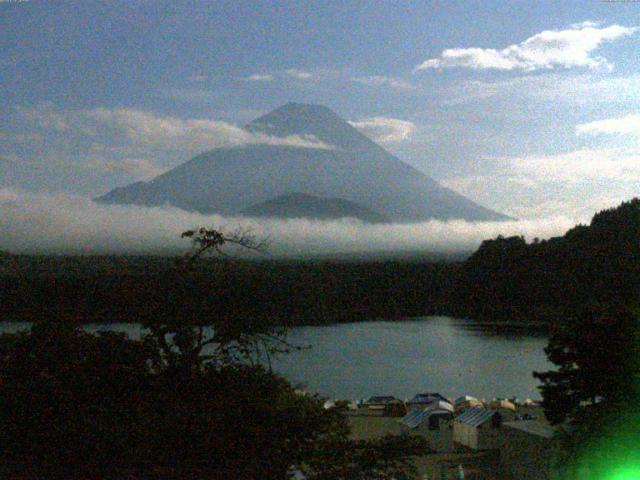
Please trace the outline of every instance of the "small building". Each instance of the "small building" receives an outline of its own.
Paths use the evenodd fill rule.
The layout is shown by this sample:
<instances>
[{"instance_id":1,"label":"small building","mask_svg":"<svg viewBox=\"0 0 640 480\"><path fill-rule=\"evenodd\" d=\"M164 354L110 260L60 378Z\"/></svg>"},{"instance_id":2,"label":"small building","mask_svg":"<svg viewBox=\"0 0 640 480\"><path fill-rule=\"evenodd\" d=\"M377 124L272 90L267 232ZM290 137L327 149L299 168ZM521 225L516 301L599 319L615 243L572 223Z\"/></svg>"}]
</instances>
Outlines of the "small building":
<instances>
[{"instance_id":1,"label":"small building","mask_svg":"<svg viewBox=\"0 0 640 480\"><path fill-rule=\"evenodd\" d=\"M516 407L514 403L509 400L505 399L493 399L489 404L488 408L496 412L500 413L503 421L512 421L516 419Z\"/></svg>"},{"instance_id":2,"label":"small building","mask_svg":"<svg viewBox=\"0 0 640 480\"><path fill-rule=\"evenodd\" d=\"M451 404L451 402L445 397L438 393L432 392L434 393L420 393L415 395L412 399L407 402L407 406L408 410L417 409L422 410L430 405L439 401L443 401Z\"/></svg>"},{"instance_id":3,"label":"small building","mask_svg":"<svg viewBox=\"0 0 640 480\"><path fill-rule=\"evenodd\" d=\"M474 450L487 450L499 448L500 432L500 428L502 421L501 413L478 407L473 407L468 409L453 420L453 443L457 446Z\"/></svg>"},{"instance_id":4,"label":"small building","mask_svg":"<svg viewBox=\"0 0 640 480\"><path fill-rule=\"evenodd\" d=\"M497 410L501 409L510 410L515 412L516 408L515 404L509 400L507 399L495 399L490 402L489 407L490 409Z\"/></svg>"},{"instance_id":5,"label":"small building","mask_svg":"<svg viewBox=\"0 0 640 480\"><path fill-rule=\"evenodd\" d=\"M448 402L440 401L422 410L414 409L408 412L403 418L399 420L400 424L411 430L422 430L426 429L432 431L439 430L441 423L448 422L453 419L453 408Z\"/></svg>"},{"instance_id":6,"label":"small building","mask_svg":"<svg viewBox=\"0 0 640 480\"><path fill-rule=\"evenodd\" d=\"M403 401L391 396L375 396L370 398L363 404L367 409L367 413L372 416L403 417L408 412Z\"/></svg>"},{"instance_id":7,"label":"small building","mask_svg":"<svg viewBox=\"0 0 640 480\"><path fill-rule=\"evenodd\" d=\"M454 402L454 411L455 415L458 415L464 411L470 408L475 407L482 407L483 405L481 401L474 397L467 395L456 398Z\"/></svg>"},{"instance_id":8,"label":"small building","mask_svg":"<svg viewBox=\"0 0 640 480\"><path fill-rule=\"evenodd\" d=\"M385 404L389 403L395 400L397 400L395 397L391 396L372 396L367 400L363 402L364 405Z\"/></svg>"},{"instance_id":9,"label":"small building","mask_svg":"<svg viewBox=\"0 0 640 480\"><path fill-rule=\"evenodd\" d=\"M502 429L500 449L500 471L507 478L515 480L547 480L553 478L553 463L557 449L557 443L554 439L555 429L546 423L538 421L517 421L513 422L505 422Z\"/></svg>"},{"instance_id":10,"label":"small building","mask_svg":"<svg viewBox=\"0 0 640 480\"><path fill-rule=\"evenodd\" d=\"M405 434L419 435L427 440L431 449L438 452L451 452L453 449L452 432L453 408L448 402L443 401L439 401L422 410L414 409L408 412L406 416L399 420L401 432Z\"/></svg>"}]
</instances>

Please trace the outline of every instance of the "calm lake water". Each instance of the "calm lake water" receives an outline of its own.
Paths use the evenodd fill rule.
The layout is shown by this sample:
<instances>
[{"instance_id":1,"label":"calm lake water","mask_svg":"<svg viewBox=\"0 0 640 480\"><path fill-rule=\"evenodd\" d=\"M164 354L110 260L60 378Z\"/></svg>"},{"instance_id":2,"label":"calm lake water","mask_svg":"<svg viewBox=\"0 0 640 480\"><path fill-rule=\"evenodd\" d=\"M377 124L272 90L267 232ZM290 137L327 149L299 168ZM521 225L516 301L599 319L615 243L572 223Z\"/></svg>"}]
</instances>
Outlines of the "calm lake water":
<instances>
[{"instance_id":1,"label":"calm lake water","mask_svg":"<svg viewBox=\"0 0 640 480\"><path fill-rule=\"evenodd\" d=\"M511 329L508 333L496 333L481 327L474 322L443 317L425 317L394 322L380 321L296 328L290 332L289 340L296 345L309 345L311 348L278 357L273 361L273 368L295 384L302 383L307 390L332 398L351 399L366 398L373 395L392 395L402 398L410 397L419 392L434 391L453 397L465 394L488 399L498 397L540 398L537 388L538 382L531 376L534 370L542 371L552 368L543 351L548 340L543 336ZM136 324L120 324L108 328L128 333L132 338L138 338L143 330ZM30 327L26 324L0 322L0 332L12 332ZM106 327L99 325L91 325L86 328L92 332Z\"/></svg>"},{"instance_id":2,"label":"calm lake water","mask_svg":"<svg viewBox=\"0 0 640 480\"><path fill-rule=\"evenodd\" d=\"M434 391L453 397L468 394L479 398L512 397L539 399L538 382L532 375L532 370L544 371L553 367L547 360L543 350L547 343L545 336L515 330L498 334L479 327L474 322L442 317L426 317L398 322L381 321L298 328L291 333L290 340L294 343L311 345L310 349L283 356L274 362L274 368L294 383L304 383L307 389L331 398L359 399L375 395L392 395L402 398L410 397L419 392Z\"/></svg>"}]
</instances>

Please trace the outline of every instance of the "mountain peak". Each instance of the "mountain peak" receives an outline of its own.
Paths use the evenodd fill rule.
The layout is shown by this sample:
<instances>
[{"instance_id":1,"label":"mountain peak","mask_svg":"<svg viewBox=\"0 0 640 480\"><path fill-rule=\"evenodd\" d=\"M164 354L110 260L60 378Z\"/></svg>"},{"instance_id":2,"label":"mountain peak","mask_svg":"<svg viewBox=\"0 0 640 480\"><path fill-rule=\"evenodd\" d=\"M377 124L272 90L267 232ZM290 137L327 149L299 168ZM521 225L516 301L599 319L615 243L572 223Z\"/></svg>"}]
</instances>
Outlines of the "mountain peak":
<instances>
[{"instance_id":1,"label":"mountain peak","mask_svg":"<svg viewBox=\"0 0 640 480\"><path fill-rule=\"evenodd\" d=\"M252 122L254 123L265 117L270 116L282 115L287 116L303 116L307 117L309 116L324 117L328 119L343 121L334 111L324 105L307 103L293 102L288 102L284 104Z\"/></svg>"},{"instance_id":2,"label":"mountain peak","mask_svg":"<svg viewBox=\"0 0 640 480\"><path fill-rule=\"evenodd\" d=\"M292 112L308 112L329 114L335 117L339 116L329 108L323 105L319 104L304 103L294 102L287 102L287 103L278 108L274 111L282 110Z\"/></svg>"},{"instance_id":3,"label":"mountain peak","mask_svg":"<svg viewBox=\"0 0 640 480\"><path fill-rule=\"evenodd\" d=\"M298 148L290 146L267 144L254 144L239 148L218 148L202 154L146 183L139 183L115 190L98 199L103 202L148 205L170 205L187 210L228 215L266 212L270 215L326 217L349 216L371 220L384 218L392 222L416 222L434 218L443 219L458 218L477 221L507 219L502 215L491 211L452 191L442 187L432 179L398 159L365 136L327 107L300 103L288 103L250 123L248 130L279 137L294 136L313 137L336 148L329 149Z\"/></svg>"},{"instance_id":4,"label":"mountain peak","mask_svg":"<svg viewBox=\"0 0 640 480\"><path fill-rule=\"evenodd\" d=\"M359 150L376 146L370 139L361 133L329 108L321 105L290 102L258 118L247 125L246 130L282 137L293 135L312 136L323 142L342 148Z\"/></svg>"}]
</instances>

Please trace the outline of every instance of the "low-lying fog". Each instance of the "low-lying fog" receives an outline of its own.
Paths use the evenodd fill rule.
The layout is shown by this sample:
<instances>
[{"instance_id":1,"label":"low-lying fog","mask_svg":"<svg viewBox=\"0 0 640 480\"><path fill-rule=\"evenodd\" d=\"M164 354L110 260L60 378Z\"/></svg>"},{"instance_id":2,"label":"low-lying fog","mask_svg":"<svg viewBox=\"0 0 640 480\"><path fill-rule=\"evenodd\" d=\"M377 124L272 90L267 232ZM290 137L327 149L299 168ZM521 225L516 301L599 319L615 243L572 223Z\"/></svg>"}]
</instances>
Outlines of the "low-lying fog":
<instances>
[{"instance_id":1,"label":"low-lying fog","mask_svg":"<svg viewBox=\"0 0 640 480\"><path fill-rule=\"evenodd\" d=\"M0 249L13 253L80 254L119 254L174 253L183 252L190 244L179 236L185 230L200 226L230 231L238 228L249 229L259 238L268 238L268 257L290 257L342 253L373 253L382 251L448 253L474 250L482 240L498 236L523 235L529 240L538 237L542 239L563 234L568 229L574 226L575 221L564 217L498 222L434 221L410 224L366 224L358 220L346 219L332 221L263 219L254 219L192 213L170 207L111 206L94 203L91 199L66 193L38 194L0 188Z\"/></svg>"}]
</instances>

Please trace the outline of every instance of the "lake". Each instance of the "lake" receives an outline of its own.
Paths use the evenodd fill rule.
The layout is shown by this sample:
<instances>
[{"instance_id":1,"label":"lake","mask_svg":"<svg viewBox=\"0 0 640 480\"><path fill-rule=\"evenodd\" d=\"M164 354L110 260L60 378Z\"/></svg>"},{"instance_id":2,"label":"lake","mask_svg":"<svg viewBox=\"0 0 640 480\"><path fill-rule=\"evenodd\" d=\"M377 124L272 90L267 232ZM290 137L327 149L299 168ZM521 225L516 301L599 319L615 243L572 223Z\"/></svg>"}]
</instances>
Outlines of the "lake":
<instances>
[{"instance_id":1,"label":"lake","mask_svg":"<svg viewBox=\"0 0 640 480\"><path fill-rule=\"evenodd\" d=\"M374 321L323 326L299 327L291 330L289 340L295 345L309 345L310 348L277 357L273 361L273 368L295 384L302 383L306 389L326 397L345 399L358 399L376 395L392 395L402 398L410 397L419 392L434 391L453 397L468 394L479 398L512 397L539 399L538 382L532 376L532 370L544 371L553 367L547 360L543 350L547 343L545 336L517 329L500 329L499 333L471 321L442 317L425 317L400 321ZM139 338L142 328L135 324L118 324L107 328L128 333L132 338ZM29 327L29 324L0 322L0 332L12 332ZM106 328L100 325L88 325L86 330L93 331Z\"/></svg>"},{"instance_id":2,"label":"lake","mask_svg":"<svg viewBox=\"0 0 640 480\"><path fill-rule=\"evenodd\" d=\"M548 341L544 336L511 329L506 333L499 333L479 327L475 322L442 317L427 317L402 321L378 321L297 328L291 332L290 339L293 343L311 345L310 349L291 353L274 361L274 368L293 382L303 382L308 390L332 398L360 399L375 395L392 395L402 398L410 397L419 392L434 391L453 397L468 394L479 398L512 397L539 399L538 381L532 377L532 370L544 371L552 368L543 350Z\"/></svg>"}]
</instances>

